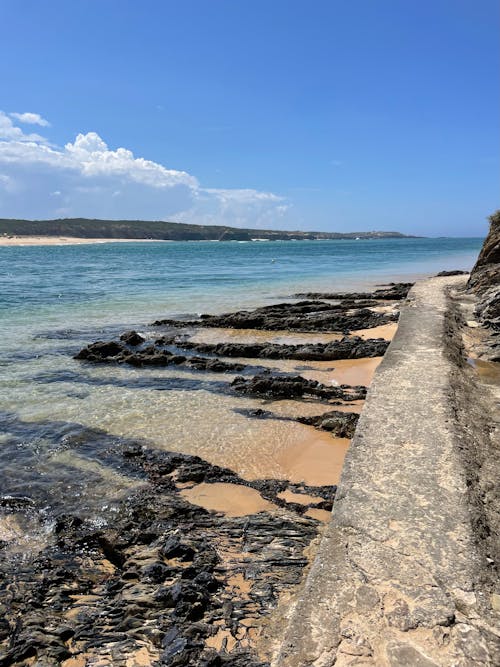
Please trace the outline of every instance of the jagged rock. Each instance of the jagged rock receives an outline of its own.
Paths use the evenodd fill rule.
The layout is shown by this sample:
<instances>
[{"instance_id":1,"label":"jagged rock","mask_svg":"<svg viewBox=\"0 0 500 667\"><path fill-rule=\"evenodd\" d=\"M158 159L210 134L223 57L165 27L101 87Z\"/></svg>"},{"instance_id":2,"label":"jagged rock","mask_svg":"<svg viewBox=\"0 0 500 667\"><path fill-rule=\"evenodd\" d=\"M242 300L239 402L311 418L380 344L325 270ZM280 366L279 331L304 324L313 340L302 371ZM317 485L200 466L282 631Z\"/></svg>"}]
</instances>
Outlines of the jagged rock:
<instances>
[{"instance_id":1,"label":"jagged rock","mask_svg":"<svg viewBox=\"0 0 500 667\"><path fill-rule=\"evenodd\" d=\"M116 357L122 353L125 349L124 345L115 341L111 341L105 342L101 341L97 341L81 350L75 357L75 359L83 360L96 361L104 359L108 359Z\"/></svg>"},{"instance_id":2,"label":"jagged rock","mask_svg":"<svg viewBox=\"0 0 500 667\"><path fill-rule=\"evenodd\" d=\"M282 593L299 583L307 563L303 551L317 535L318 521L303 515L305 508L276 498L288 484L281 480L242 480L232 471L214 466L197 457L168 452L159 452L128 442L123 448L123 458L115 464L126 474L141 470L147 475L147 483L127 495L113 516L113 525L97 527L87 518L62 514L57 522L57 539L29 563L3 558L0 562L0 580L10 583L0 588L0 665L54 665L70 658L83 656L86 662L123 665L141 649L151 656L151 663L192 667L196 665L266 667L254 651L242 619L253 617L260 620L273 609ZM171 483L173 472L176 480L228 481L253 487L278 505L275 511L240 517L225 517L189 503ZM205 640L221 629L236 643L234 653L206 647ZM297 492L310 493L324 501L314 505L330 509L336 487L303 487ZM249 582L250 592L238 591L230 581L237 572Z\"/></svg>"},{"instance_id":3,"label":"jagged rock","mask_svg":"<svg viewBox=\"0 0 500 667\"><path fill-rule=\"evenodd\" d=\"M333 341L323 344L290 345L267 343L252 343L248 344L236 343L222 343L214 344L198 343L187 341L180 341L176 343L178 347L226 357L238 357L275 359L320 360L326 361L344 359L354 359L383 356L390 342L380 338L366 340L356 337L345 337L339 341Z\"/></svg>"},{"instance_id":4,"label":"jagged rock","mask_svg":"<svg viewBox=\"0 0 500 667\"><path fill-rule=\"evenodd\" d=\"M74 358L80 360L96 363L123 363L137 367L164 367L173 365L178 366L184 366L197 370L205 370L215 372L242 371L246 367L242 364L226 362L216 359L195 356L189 357L175 354L162 348L151 345L141 350L133 352L120 343L113 341L104 343L99 341L89 345L81 350Z\"/></svg>"},{"instance_id":5,"label":"jagged rock","mask_svg":"<svg viewBox=\"0 0 500 667\"><path fill-rule=\"evenodd\" d=\"M442 271L437 274L436 277L447 277L461 275L467 275L468 273L467 271L459 270L452 270L448 271Z\"/></svg>"},{"instance_id":6,"label":"jagged rock","mask_svg":"<svg viewBox=\"0 0 500 667\"><path fill-rule=\"evenodd\" d=\"M190 327L188 326L245 329L276 330L285 330L306 332L347 331L370 328L392 322L397 320L398 314L381 314L367 308L359 308L351 303L347 306L339 304L330 304L320 301L304 301L295 304L285 303L271 305L249 311L241 311L219 315L202 315L200 319L187 322L168 319L154 321L152 326Z\"/></svg>"},{"instance_id":7,"label":"jagged rock","mask_svg":"<svg viewBox=\"0 0 500 667\"><path fill-rule=\"evenodd\" d=\"M344 384L339 387L328 387L314 380L308 380L300 376L289 377L272 375L268 373L263 373L250 378L246 378L239 376L234 379L231 385L236 391L243 394L271 398L299 398L307 395L325 399L340 399L346 401L359 400L366 397L366 387L359 386L353 387Z\"/></svg>"},{"instance_id":8,"label":"jagged rock","mask_svg":"<svg viewBox=\"0 0 500 667\"><path fill-rule=\"evenodd\" d=\"M310 417L300 417L296 420L302 423L312 425L319 429L329 431L337 437L344 438L352 438L359 418L358 413L353 413L337 411L331 411L321 415Z\"/></svg>"},{"instance_id":9,"label":"jagged rock","mask_svg":"<svg viewBox=\"0 0 500 667\"><path fill-rule=\"evenodd\" d=\"M120 340L131 346L137 346L145 342L146 339L136 332L137 331L131 330L126 332L120 336Z\"/></svg>"},{"instance_id":10,"label":"jagged rock","mask_svg":"<svg viewBox=\"0 0 500 667\"><path fill-rule=\"evenodd\" d=\"M468 283L468 288L473 290L479 294L500 284L500 210L499 210L489 217L490 225L489 232L485 240L477 261L471 273Z\"/></svg>"},{"instance_id":11,"label":"jagged rock","mask_svg":"<svg viewBox=\"0 0 500 667\"><path fill-rule=\"evenodd\" d=\"M334 292L328 293L312 292L295 294L294 296L301 298L324 299L338 300L342 301L344 300L357 303L366 300L400 300L406 297L414 283L391 283L371 293L361 292L356 292L352 293L346 292Z\"/></svg>"},{"instance_id":12,"label":"jagged rock","mask_svg":"<svg viewBox=\"0 0 500 667\"><path fill-rule=\"evenodd\" d=\"M468 283L468 289L476 293L479 298L476 308L476 314L479 320L483 325L496 331L500 331L500 210L490 216L490 229L476 263L471 273Z\"/></svg>"}]
</instances>

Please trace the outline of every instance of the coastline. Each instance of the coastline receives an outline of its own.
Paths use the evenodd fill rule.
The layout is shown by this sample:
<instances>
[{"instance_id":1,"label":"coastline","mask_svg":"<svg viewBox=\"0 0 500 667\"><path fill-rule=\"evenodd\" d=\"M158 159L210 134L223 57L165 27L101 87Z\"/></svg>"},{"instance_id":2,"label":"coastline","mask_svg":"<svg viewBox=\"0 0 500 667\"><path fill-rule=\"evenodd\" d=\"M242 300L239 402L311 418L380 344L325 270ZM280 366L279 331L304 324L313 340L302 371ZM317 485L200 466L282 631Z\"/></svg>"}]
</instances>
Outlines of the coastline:
<instances>
[{"instance_id":1,"label":"coastline","mask_svg":"<svg viewBox=\"0 0 500 667\"><path fill-rule=\"evenodd\" d=\"M61 665L68 667L75 660L113 659L111 649L132 661L144 654L150 662L159 658L158 647L143 634L139 643L128 631L123 632L119 650L109 648L121 626L86 626L84 618L119 614L121 621L130 614L155 627L165 607L176 610L171 622L178 636L186 637L193 625L190 610L193 604L187 586L194 587L205 626L202 642L185 639L182 665L197 664L195 656L242 656L246 665L267 665L277 637L270 636L270 613L281 615L284 602L299 583L315 552L315 541L329 519L335 486L371 377L388 343L369 337L370 331L392 337L398 303L408 288L379 288L378 300L364 293L326 297L325 301L300 300L228 314L195 321L158 322L149 332L126 332L114 342L88 344L73 366L108 382L128 368L147 382L165 369L161 384L188 374L191 382L214 382L214 405L223 403L228 392L241 412L239 427L262 430L262 441L250 440L248 454L257 460L248 474L234 472L236 441L222 456L229 468L218 467L195 442L197 455L152 449L129 428L121 436L96 414L101 430L84 428L51 461L76 466L84 485L87 473L98 470L88 457L105 468L109 490L120 474L128 477L111 522L98 527L79 515L78 506L66 503L64 516L57 516L57 543L32 540L36 548L30 557L35 565L43 556L47 602L61 600L50 613L53 623L61 623L57 605L64 609L64 620L79 637L90 631L93 641L63 646L49 633L47 641L33 631L34 613L27 594L8 600L13 613L22 612L27 634L36 637L36 655L54 656L57 649ZM28 519L37 525L36 505L29 508L3 497L3 534L7 549ZM87 559L78 566L78 586L70 586L71 596L56 575L57 568L78 558L83 547ZM24 591L38 588L37 568L28 564L22 577ZM215 598L208 600L199 579L207 573L214 579ZM8 431L24 433L30 422L10 421ZM285 433L280 454L269 435ZM219 617L223 600L231 601L230 617ZM25 651L21 632L13 650ZM7 654L10 664L20 664L11 649ZM268 465L272 453L282 472ZM349 327L350 336L329 332ZM106 443L95 451L89 449L94 441ZM121 595L116 596L109 587L112 582ZM296 440L292 448L287 440L291 433ZM162 416L158 402L153 414Z\"/></svg>"},{"instance_id":2,"label":"coastline","mask_svg":"<svg viewBox=\"0 0 500 667\"><path fill-rule=\"evenodd\" d=\"M174 242L168 240L146 239L112 238L88 238L61 236L0 236L0 246L13 247L36 246L47 246L95 244L112 243L149 243L153 242L168 243Z\"/></svg>"},{"instance_id":3,"label":"coastline","mask_svg":"<svg viewBox=\"0 0 500 667\"><path fill-rule=\"evenodd\" d=\"M107 251L35 253L43 280L49 256L61 280L56 289L48 279L45 300L56 317L45 332L46 318L30 326L25 342L8 335L5 340L17 345L6 385L4 450L16 474L8 477L0 503L0 546L7 557L1 567L5 580L15 578L18 586L1 599L11 629L14 617L23 619L20 632L5 645L7 664L25 667L23 653L69 667L100 662L122 666L175 660L179 667L200 664L269 667L283 639L288 618L304 577L313 565L321 536L329 523L341 470L373 376L396 330L399 309L409 286L393 285L395 274L349 275L308 279L308 272L296 272L295 283L285 282L286 275L274 277L276 250L261 256L261 266L274 280L251 293L217 286L217 268L221 257L241 258L250 247L221 243L214 254L204 245L172 244L168 253L143 248L110 250L113 262L123 262L125 271L103 272L103 264L111 264ZM128 274L130 258L140 258L160 276L171 263L176 272L183 256L191 273L194 257L212 256L216 279L203 294L181 291L196 313L185 313L181 301L167 301L163 318L145 325L143 313L161 310L161 302L121 301L132 283L127 281L118 296L119 310L100 307L58 311L58 298L80 293L57 266L72 256L75 279L87 265L91 281L111 294ZM135 264L131 274L152 287L151 275ZM48 635L37 630L40 607L47 616ZM21 267L33 267L32 253L18 253ZM42 585L45 593L37 609L30 603ZM121 318L126 303L134 303L133 318ZM282 264L299 255L284 247ZM251 252L252 274L259 253ZM62 626L65 640L51 630ZM33 441L35 460L28 452Z\"/></svg>"}]
</instances>

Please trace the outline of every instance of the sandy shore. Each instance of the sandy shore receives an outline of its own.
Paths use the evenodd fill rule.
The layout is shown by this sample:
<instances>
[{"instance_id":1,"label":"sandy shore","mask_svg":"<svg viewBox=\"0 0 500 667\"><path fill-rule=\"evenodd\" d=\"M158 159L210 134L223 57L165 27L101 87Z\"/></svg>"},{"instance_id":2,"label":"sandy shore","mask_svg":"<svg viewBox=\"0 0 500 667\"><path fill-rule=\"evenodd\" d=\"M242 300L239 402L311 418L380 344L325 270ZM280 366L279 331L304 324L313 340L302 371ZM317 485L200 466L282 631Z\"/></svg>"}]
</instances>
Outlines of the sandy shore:
<instances>
[{"instance_id":1,"label":"sandy shore","mask_svg":"<svg viewBox=\"0 0 500 667\"><path fill-rule=\"evenodd\" d=\"M89 244L93 244L125 242L158 242L158 239L138 239L116 238L86 238L57 236L0 236L0 246L31 246L66 245Z\"/></svg>"}]
</instances>

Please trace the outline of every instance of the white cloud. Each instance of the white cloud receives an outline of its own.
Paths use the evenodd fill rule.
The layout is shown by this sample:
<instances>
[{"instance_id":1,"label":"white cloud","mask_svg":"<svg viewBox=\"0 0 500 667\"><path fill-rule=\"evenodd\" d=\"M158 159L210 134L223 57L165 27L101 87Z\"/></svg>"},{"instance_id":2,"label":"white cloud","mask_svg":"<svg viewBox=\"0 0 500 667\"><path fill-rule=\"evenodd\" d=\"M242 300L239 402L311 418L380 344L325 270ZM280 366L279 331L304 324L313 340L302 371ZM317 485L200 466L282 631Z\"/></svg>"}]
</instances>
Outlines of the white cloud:
<instances>
[{"instance_id":1,"label":"white cloud","mask_svg":"<svg viewBox=\"0 0 500 667\"><path fill-rule=\"evenodd\" d=\"M37 134L25 134L20 128L15 126L10 118L4 113L0 111L0 139L17 141L21 142L30 141L45 142L44 138Z\"/></svg>"},{"instance_id":2,"label":"white cloud","mask_svg":"<svg viewBox=\"0 0 500 667\"><path fill-rule=\"evenodd\" d=\"M130 150L123 148L119 148L115 151L111 151L99 135L93 131L84 135L79 133L74 142L66 144L65 149L66 154L81 168L83 173L89 176L96 176L100 175L107 176L112 175L125 177L137 182L160 188L182 184L195 188L199 186L196 179L183 171L170 170L159 164L142 158L135 158Z\"/></svg>"},{"instance_id":3,"label":"white cloud","mask_svg":"<svg viewBox=\"0 0 500 667\"><path fill-rule=\"evenodd\" d=\"M248 203L257 201L262 202L279 202L283 201L283 198L272 193L259 191L252 189L204 189L205 192L215 196L221 201L226 203L229 202Z\"/></svg>"},{"instance_id":4,"label":"white cloud","mask_svg":"<svg viewBox=\"0 0 500 667\"><path fill-rule=\"evenodd\" d=\"M61 215L72 216L135 219L166 219L198 223L224 224L253 227L272 226L281 219L289 208L283 198L273 193L249 189L203 188L195 177L185 171L170 169L159 163L135 156L128 148L118 148L112 151L97 133L78 134L74 141L60 147L49 144L46 138L35 134L26 134L14 124L8 115L0 111L0 165L2 172L0 183L0 209L2 217L46 218ZM20 116L34 116L39 118L37 114L16 114ZM16 187L7 187L7 183L15 183Z\"/></svg>"},{"instance_id":5,"label":"white cloud","mask_svg":"<svg viewBox=\"0 0 500 667\"><path fill-rule=\"evenodd\" d=\"M22 123L40 125L38 126L46 127L51 126L49 122L37 113L26 112L24 113L13 112L8 114L13 118Z\"/></svg>"}]
</instances>

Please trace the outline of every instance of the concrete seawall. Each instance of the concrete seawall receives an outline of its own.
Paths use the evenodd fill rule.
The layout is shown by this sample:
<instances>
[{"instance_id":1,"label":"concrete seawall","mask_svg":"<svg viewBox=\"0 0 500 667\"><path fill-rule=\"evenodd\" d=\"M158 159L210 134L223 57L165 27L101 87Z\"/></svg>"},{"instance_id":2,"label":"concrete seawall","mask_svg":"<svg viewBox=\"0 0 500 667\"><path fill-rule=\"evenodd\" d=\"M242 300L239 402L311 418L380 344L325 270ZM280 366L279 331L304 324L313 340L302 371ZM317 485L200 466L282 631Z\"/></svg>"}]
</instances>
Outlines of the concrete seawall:
<instances>
[{"instance_id":1,"label":"concrete seawall","mask_svg":"<svg viewBox=\"0 0 500 667\"><path fill-rule=\"evenodd\" d=\"M464 285L464 277L430 279L416 284L402 309L398 331L375 377L346 460L333 511L333 517L291 616L285 638L273 667L326 667L350 665L400 667L463 667L500 664L498 594L486 537L488 530L481 494L474 492L474 484L481 485L477 452L490 446L487 410L479 406L481 388L475 387L461 356L460 318L449 297L449 290Z\"/></svg>"}]
</instances>

